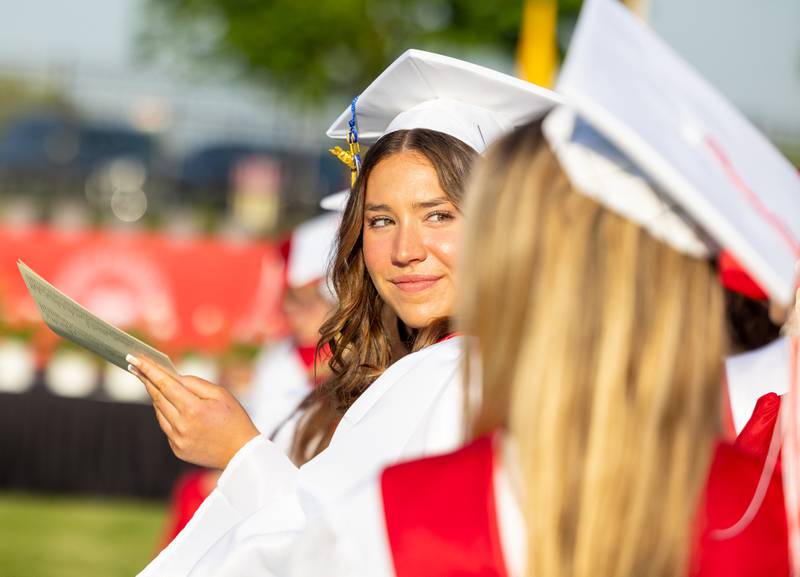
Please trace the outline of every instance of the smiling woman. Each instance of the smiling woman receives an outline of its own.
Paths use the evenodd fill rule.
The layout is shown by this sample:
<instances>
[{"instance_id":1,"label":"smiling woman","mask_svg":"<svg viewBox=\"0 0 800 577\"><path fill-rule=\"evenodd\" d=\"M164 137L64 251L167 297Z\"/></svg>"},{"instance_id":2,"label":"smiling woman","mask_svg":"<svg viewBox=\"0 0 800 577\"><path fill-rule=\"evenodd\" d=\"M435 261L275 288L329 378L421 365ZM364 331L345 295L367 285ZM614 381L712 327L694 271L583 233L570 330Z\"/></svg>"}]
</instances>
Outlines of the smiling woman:
<instances>
[{"instance_id":1,"label":"smiling woman","mask_svg":"<svg viewBox=\"0 0 800 577\"><path fill-rule=\"evenodd\" d=\"M294 441L292 460L256 430L236 401L221 388L193 377L167 375L145 359L131 359L153 398L159 422L177 454L185 460L224 469L216 489L177 538L141 575L151 576L284 574L287 552L309 519L351 491L353 487L386 464L454 448L462 440L460 371L461 339L446 339L456 296L453 268L460 243L462 194L474 158L504 132L551 107L559 99L548 91L488 69L435 54L410 51L400 57L353 102L328 132L330 136L349 141L356 180L343 214L331 274L339 305L321 331L320 346L329 346L331 378L316 388L300 409L304 411ZM358 139L372 143L361 164Z\"/></svg>"},{"instance_id":2,"label":"smiling woman","mask_svg":"<svg viewBox=\"0 0 800 577\"><path fill-rule=\"evenodd\" d=\"M453 268L460 242L461 218L459 207L470 168L477 152L451 135L421 128L393 132L381 138L367 153L359 179L345 209L332 276L340 306L322 329L322 342L330 345L332 353L331 366L335 376L315 391L299 429L294 448L295 461L307 461L327 446L339 420L353 402L398 356L391 343L392 327L384 326L387 318L397 321L399 332L406 337L399 354L416 351L446 337L456 295Z\"/></svg>"}]
</instances>

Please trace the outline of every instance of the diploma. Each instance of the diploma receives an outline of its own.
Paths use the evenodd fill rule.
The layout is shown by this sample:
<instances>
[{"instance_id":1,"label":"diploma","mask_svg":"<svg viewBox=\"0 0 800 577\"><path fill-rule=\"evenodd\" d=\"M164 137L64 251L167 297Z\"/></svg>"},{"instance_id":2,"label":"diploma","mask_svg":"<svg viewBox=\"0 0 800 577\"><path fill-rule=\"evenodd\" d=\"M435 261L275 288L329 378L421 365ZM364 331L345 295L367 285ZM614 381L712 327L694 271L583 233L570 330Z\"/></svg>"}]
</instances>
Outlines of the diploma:
<instances>
[{"instance_id":1,"label":"diploma","mask_svg":"<svg viewBox=\"0 0 800 577\"><path fill-rule=\"evenodd\" d=\"M50 284L21 261L17 261L18 267L25 283L44 321L50 329L60 336L98 355L113 364L127 371L128 363L125 359L128 354L147 357L173 374L177 372L168 356L96 316Z\"/></svg>"}]
</instances>

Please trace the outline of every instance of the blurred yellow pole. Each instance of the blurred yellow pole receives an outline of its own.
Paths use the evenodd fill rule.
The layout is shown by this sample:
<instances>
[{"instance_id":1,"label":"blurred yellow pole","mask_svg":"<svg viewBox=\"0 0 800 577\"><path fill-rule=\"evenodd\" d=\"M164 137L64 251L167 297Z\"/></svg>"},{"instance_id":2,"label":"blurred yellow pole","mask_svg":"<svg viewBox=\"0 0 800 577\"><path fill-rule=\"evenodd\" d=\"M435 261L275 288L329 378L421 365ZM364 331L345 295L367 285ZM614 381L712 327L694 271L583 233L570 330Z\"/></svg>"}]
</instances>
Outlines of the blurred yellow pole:
<instances>
[{"instance_id":1,"label":"blurred yellow pole","mask_svg":"<svg viewBox=\"0 0 800 577\"><path fill-rule=\"evenodd\" d=\"M517 63L518 73L521 78L541 86L550 87L554 81L557 65L556 27L557 23L557 0L524 0L523 16L517 53Z\"/></svg>"},{"instance_id":2,"label":"blurred yellow pole","mask_svg":"<svg viewBox=\"0 0 800 577\"><path fill-rule=\"evenodd\" d=\"M624 4L634 13L647 22L648 18L649 6L650 2L649 0L624 0Z\"/></svg>"}]
</instances>

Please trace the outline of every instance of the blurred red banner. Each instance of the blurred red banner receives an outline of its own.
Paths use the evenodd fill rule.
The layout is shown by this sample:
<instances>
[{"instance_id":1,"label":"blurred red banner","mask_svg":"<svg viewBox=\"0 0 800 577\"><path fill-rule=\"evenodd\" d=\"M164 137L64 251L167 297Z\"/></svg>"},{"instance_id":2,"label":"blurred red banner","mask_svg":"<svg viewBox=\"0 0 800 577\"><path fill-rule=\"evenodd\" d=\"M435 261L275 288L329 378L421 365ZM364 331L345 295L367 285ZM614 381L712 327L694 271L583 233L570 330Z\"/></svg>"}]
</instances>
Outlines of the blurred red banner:
<instances>
[{"instance_id":1,"label":"blurred red banner","mask_svg":"<svg viewBox=\"0 0 800 577\"><path fill-rule=\"evenodd\" d=\"M284 262L277 243L232 240L208 237L175 237L149 232L123 232L104 230L67 231L40 227L36 228L0 228L0 320L11 327L43 324L17 269L16 260L21 259L52 284L102 318L161 347L170 354L192 351L219 353L234 343L255 343L280 336L286 330L280 304L283 285Z\"/></svg>"}]
</instances>

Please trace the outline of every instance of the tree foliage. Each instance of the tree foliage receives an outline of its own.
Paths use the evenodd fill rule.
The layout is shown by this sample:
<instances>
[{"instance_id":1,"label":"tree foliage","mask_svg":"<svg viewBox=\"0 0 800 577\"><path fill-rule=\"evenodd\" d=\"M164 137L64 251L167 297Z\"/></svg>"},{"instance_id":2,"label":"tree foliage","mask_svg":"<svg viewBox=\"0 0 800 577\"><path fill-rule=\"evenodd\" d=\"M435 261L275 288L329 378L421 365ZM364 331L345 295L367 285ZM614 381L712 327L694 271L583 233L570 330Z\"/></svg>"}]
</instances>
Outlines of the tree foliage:
<instances>
[{"instance_id":1,"label":"tree foliage","mask_svg":"<svg viewBox=\"0 0 800 577\"><path fill-rule=\"evenodd\" d=\"M31 110L48 110L65 114L76 114L75 108L64 95L54 86L32 83L18 78L3 76L0 80L0 127L2 127L10 117L22 114Z\"/></svg>"},{"instance_id":2,"label":"tree foliage","mask_svg":"<svg viewBox=\"0 0 800 577\"><path fill-rule=\"evenodd\" d=\"M247 0L149 0L142 36L145 56L157 57L167 50L175 51L181 60L194 63L196 69L211 70L213 62L235 63L238 69L257 80L265 80L283 91L305 100L318 100L326 95L350 95L362 88L391 61L409 47L446 51L455 55L479 52L503 56L510 61L516 46L522 12L522 0ZM581 0L560 0L559 11L569 19L577 13Z\"/></svg>"}]
</instances>

